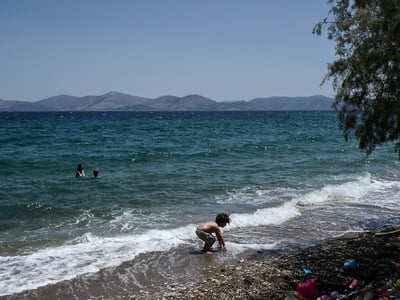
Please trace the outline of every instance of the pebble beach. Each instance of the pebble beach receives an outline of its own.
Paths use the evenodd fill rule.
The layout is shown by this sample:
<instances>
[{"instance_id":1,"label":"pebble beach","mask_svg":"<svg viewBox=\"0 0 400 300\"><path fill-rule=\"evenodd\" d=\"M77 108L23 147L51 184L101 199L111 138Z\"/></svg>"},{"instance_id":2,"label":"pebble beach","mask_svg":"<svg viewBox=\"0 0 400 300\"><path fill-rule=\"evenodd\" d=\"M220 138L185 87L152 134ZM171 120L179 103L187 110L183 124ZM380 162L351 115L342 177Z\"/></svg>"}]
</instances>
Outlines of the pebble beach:
<instances>
[{"instance_id":1,"label":"pebble beach","mask_svg":"<svg viewBox=\"0 0 400 300\"><path fill-rule=\"evenodd\" d=\"M245 259L240 259L234 266L216 266L215 275L193 282L182 285L178 284L172 285L156 294L148 295L142 294L131 299L286 299L316 299L321 296L327 299L356 299L354 292L368 289L372 289L375 299L400 299L400 287L396 287L396 282L400 277L394 263L399 260L400 236L377 236L373 233L364 233L332 240L304 249L296 249L279 253L264 253ZM313 277L317 281L318 295L311 297L303 297L296 293L298 283L303 282ZM357 262L357 268L353 270L345 270L344 265L347 260L353 260ZM358 282L352 290L349 286L356 278ZM304 267L313 273L308 275L304 271Z\"/></svg>"}]
</instances>

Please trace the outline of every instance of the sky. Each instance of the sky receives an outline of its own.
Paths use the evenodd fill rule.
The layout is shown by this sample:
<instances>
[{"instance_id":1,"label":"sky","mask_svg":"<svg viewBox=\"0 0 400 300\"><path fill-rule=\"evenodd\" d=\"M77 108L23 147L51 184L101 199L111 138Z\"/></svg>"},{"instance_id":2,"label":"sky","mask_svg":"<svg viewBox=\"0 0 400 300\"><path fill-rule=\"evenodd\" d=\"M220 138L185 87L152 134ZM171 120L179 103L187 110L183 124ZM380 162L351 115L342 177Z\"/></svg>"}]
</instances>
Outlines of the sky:
<instances>
[{"instance_id":1,"label":"sky","mask_svg":"<svg viewBox=\"0 0 400 300\"><path fill-rule=\"evenodd\" d=\"M334 45L326 37L312 34L313 26L328 15L329 7L325 0L161 0L0 0L0 99L7 100L36 101L58 95L70 95L80 97L91 95L100 95L113 91L149 98L170 95L181 97L193 94L201 95L217 101L249 100L259 97L324 95L333 98L333 89L329 82L321 86L328 64L334 60Z\"/></svg>"}]
</instances>

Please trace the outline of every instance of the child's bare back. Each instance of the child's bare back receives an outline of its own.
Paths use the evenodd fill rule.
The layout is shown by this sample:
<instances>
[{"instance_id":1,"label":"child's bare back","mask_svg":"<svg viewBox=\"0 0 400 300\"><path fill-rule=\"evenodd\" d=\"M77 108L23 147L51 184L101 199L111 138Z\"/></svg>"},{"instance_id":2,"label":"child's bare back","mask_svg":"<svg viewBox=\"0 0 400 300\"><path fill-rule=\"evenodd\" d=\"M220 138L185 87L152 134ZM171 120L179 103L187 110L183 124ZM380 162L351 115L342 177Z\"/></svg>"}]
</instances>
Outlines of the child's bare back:
<instances>
[{"instance_id":1,"label":"child's bare back","mask_svg":"<svg viewBox=\"0 0 400 300\"><path fill-rule=\"evenodd\" d=\"M217 223L213 221L211 221L202 224L198 226L198 230L199 229L205 232L210 233L216 233L220 231L220 230Z\"/></svg>"}]
</instances>

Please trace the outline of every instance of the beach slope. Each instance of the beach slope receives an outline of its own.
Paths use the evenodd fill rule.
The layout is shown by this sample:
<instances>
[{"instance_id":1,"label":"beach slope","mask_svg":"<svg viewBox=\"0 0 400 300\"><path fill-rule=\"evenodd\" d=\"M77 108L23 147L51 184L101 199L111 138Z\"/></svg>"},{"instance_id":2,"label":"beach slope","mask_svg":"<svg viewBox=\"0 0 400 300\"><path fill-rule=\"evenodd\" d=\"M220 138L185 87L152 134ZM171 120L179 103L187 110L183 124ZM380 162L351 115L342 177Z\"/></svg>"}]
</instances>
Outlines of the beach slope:
<instances>
[{"instance_id":1,"label":"beach slope","mask_svg":"<svg viewBox=\"0 0 400 300\"><path fill-rule=\"evenodd\" d=\"M391 299L400 299L400 288L396 288L395 284L400 275L396 271L393 263L400 259L399 255L400 239L397 235L377 236L373 233L364 233L359 235L332 240L322 244L305 249L290 250L283 253L262 253L254 257L239 260L235 266L219 266L214 276L184 285L177 284L168 288L157 295L148 295L149 298L170 299L283 299L295 293L298 283L313 277L317 280L318 296L331 293L335 291L342 295L348 295L353 291L349 286L356 278L359 284L353 290L360 290L373 287L378 292L386 292ZM350 260L355 260L358 267L354 270L345 270L344 263ZM311 276L304 273L304 267L312 272ZM134 299L148 298L145 294ZM308 299L316 299L316 297L309 297Z\"/></svg>"}]
</instances>

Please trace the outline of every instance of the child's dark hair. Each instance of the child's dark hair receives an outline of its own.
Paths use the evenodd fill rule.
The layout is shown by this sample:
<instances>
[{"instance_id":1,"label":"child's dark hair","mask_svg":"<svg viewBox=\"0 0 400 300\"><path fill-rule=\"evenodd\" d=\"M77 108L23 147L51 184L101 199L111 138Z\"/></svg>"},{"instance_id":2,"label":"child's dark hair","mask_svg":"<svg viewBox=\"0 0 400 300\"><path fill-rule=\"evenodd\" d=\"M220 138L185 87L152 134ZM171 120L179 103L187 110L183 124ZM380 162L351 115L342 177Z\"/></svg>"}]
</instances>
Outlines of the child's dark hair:
<instances>
[{"instance_id":1,"label":"child's dark hair","mask_svg":"<svg viewBox=\"0 0 400 300\"><path fill-rule=\"evenodd\" d=\"M217 215L216 218L215 222L218 224L225 223L230 223L230 219L228 215L224 213L221 213Z\"/></svg>"}]
</instances>

